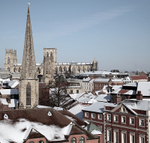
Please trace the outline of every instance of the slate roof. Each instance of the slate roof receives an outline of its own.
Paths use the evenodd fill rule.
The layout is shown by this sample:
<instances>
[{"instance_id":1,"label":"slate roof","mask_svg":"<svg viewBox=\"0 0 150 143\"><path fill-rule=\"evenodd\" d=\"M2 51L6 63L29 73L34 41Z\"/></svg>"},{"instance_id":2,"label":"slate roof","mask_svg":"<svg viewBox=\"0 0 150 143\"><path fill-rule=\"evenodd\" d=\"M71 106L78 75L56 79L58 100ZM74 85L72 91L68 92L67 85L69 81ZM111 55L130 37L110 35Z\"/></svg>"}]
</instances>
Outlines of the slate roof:
<instances>
[{"instance_id":1,"label":"slate roof","mask_svg":"<svg viewBox=\"0 0 150 143\"><path fill-rule=\"evenodd\" d=\"M65 133L69 135L72 134L78 134L76 133L85 134L89 139L92 138L90 139L98 138L89 132L84 129L79 125L81 125L86 124L82 121L77 119L77 117L76 117L67 111L63 110L59 111L55 110L52 108L45 108L43 109L36 109L20 110L4 111L0 111L0 122L5 122L7 126L7 124L10 122L12 126L13 125L17 127L15 128L13 128L15 133L15 129L19 126L19 130L24 130L26 133L25 128L29 129L29 126L33 127L40 133L46 137L47 137L50 139L55 140L55 134L59 136L58 141L60 140L60 141L65 139ZM66 115L76 119L76 122L72 121L68 118L67 119ZM4 115L8 117L8 121L7 123L5 118L4 120ZM72 122L74 124L70 125L68 125ZM5 124L0 124L0 126L3 125L1 126L5 125ZM52 128L47 130L46 131L47 128ZM17 140L18 136L18 134L16 137ZM17 142L18 141L12 140L13 141ZM26 123L26 125L23 124ZM0 140L1 142L1 137ZM52 135L53 133L53 137Z\"/></svg>"}]
</instances>

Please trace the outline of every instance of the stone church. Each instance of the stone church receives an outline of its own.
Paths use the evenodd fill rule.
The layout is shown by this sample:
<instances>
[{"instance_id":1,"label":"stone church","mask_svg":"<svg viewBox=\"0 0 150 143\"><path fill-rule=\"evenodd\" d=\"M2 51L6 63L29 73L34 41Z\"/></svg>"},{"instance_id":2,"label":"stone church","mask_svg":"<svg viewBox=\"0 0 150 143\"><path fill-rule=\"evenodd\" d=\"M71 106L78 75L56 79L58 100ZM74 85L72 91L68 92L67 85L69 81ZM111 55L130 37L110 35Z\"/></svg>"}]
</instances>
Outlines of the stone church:
<instances>
[{"instance_id":1,"label":"stone church","mask_svg":"<svg viewBox=\"0 0 150 143\"><path fill-rule=\"evenodd\" d=\"M78 63L74 62L64 63L57 63L57 49L55 48L44 48L43 51L43 63L36 63L35 67L34 67L37 74L37 76L41 76L43 80L44 81L48 83L49 80L52 79L55 74L76 74L89 71L95 71L98 69L98 65L96 60L94 58L94 61L90 63L81 63L83 62ZM5 55L5 59L4 68L8 70L11 73L21 73L21 72L23 69L23 65L19 63L17 63L17 51L12 49L6 49ZM28 58L23 58L23 60L26 60L29 58L27 57ZM23 62L25 61L21 61ZM30 13L29 14L30 16Z\"/></svg>"}]
</instances>

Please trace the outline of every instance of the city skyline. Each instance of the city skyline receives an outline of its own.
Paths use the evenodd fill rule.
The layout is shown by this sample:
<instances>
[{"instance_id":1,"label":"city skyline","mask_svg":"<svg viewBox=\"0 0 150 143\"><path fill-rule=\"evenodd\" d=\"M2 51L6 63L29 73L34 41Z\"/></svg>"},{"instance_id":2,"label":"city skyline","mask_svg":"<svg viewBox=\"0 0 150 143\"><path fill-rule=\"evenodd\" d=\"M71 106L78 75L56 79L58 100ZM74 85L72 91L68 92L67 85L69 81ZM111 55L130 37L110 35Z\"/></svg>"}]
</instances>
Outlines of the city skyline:
<instances>
[{"instance_id":1,"label":"city skyline","mask_svg":"<svg viewBox=\"0 0 150 143\"><path fill-rule=\"evenodd\" d=\"M27 2L31 2L30 8L31 20L36 61L38 63L43 63L43 48L57 48L57 62L92 62L95 57L99 64L99 70L105 70L118 69L122 71L128 70L130 71L134 70L149 71L149 62L150 58L149 54L150 50L149 46L150 44L150 17L148 13L150 12L149 6L150 2L148 0L132 2L128 0L123 2L118 0L113 1L85 0L87 1L71 1L67 0L59 1L46 0L42 3L40 0L34 1L18 1L16 2L8 0L4 1L0 0L0 20L1 18L0 27L0 45L1 49L0 56L0 67L4 67L5 49L17 49L18 64L22 62L23 51L25 35L25 31L27 8L28 7Z\"/></svg>"}]
</instances>

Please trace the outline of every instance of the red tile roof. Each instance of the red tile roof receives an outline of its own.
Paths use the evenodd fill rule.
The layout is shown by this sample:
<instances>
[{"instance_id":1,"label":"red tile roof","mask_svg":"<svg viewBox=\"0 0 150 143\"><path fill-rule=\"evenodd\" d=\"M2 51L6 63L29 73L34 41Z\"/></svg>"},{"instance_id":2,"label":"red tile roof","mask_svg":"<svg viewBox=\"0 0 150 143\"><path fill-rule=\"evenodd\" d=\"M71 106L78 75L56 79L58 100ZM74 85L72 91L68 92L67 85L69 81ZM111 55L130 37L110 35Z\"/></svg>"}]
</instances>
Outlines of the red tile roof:
<instances>
[{"instance_id":1,"label":"red tile roof","mask_svg":"<svg viewBox=\"0 0 150 143\"><path fill-rule=\"evenodd\" d=\"M143 76L131 76L131 79L134 80L146 79L147 81L147 77Z\"/></svg>"}]
</instances>

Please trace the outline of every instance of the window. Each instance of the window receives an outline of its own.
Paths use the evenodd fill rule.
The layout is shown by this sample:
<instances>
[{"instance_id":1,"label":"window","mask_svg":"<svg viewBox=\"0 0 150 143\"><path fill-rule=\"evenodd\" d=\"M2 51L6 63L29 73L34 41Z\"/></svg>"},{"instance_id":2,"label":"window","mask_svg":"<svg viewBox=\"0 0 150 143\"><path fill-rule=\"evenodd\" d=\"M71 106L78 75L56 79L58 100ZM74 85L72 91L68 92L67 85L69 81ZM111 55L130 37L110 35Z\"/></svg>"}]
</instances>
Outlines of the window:
<instances>
[{"instance_id":1,"label":"window","mask_svg":"<svg viewBox=\"0 0 150 143\"><path fill-rule=\"evenodd\" d=\"M71 140L71 143L76 143L76 138L74 136Z\"/></svg>"},{"instance_id":2,"label":"window","mask_svg":"<svg viewBox=\"0 0 150 143\"><path fill-rule=\"evenodd\" d=\"M118 115L114 115L114 122L118 122Z\"/></svg>"},{"instance_id":3,"label":"window","mask_svg":"<svg viewBox=\"0 0 150 143\"><path fill-rule=\"evenodd\" d=\"M117 130L114 130L114 143L119 143L119 139L118 132Z\"/></svg>"},{"instance_id":4,"label":"window","mask_svg":"<svg viewBox=\"0 0 150 143\"><path fill-rule=\"evenodd\" d=\"M121 112L127 113L126 112L126 108L122 106L121 108Z\"/></svg>"},{"instance_id":5,"label":"window","mask_svg":"<svg viewBox=\"0 0 150 143\"><path fill-rule=\"evenodd\" d=\"M80 143L85 143L85 138L84 137L80 137L79 142Z\"/></svg>"},{"instance_id":6,"label":"window","mask_svg":"<svg viewBox=\"0 0 150 143\"><path fill-rule=\"evenodd\" d=\"M121 122L125 124L126 122L126 117L124 116L121 117Z\"/></svg>"},{"instance_id":7,"label":"window","mask_svg":"<svg viewBox=\"0 0 150 143\"><path fill-rule=\"evenodd\" d=\"M107 142L111 141L111 129L107 129Z\"/></svg>"},{"instance_id":8,"label":"window","mask_svg":"<svg viewBox=\"0 0 150 143\"><path fill-rule=\"evenodd\" d=\"M122 132L121 135L121 140L122 142L120 143L127 143L126 140L126 132Z\"/></svg>"},{"instance_id":9,"label":"window","mask_svg":"<svg viewBox=\"0 0 150 143\"><path fill-rule=\"evenodd\" d=\"M89 113L87 112L85 112L85 117L89 117Z\"/></svg>"},{"instance_id":10,"label":"window","mask_svg":"<svg viewBox=\"0 0 150 143\"><path fill-rule=\"evenodd\" d=\"M134 118L132 117L130 117L130 121L129 121L131 125L134 125Z\"/></svg>"},{"instance_id":11,"label":"window","mask_svg":"<svg viewBox=\"0 0 150 143\"><path fill-rule=\"evenodd\" d=\"M73 90L70 90L70 94L73 94Z\"/></svg>"},{"instance_id":12,"label":"window","mask_svg":"<svg viewBox=\"0 0 150 143\"><path fill-rule=\"evenodd\" d=\"M91 118L95 118L95 113L91 113Z\"/></svg>"},{"instance_id":13,"label":"window","mask_svg":"<svg viewBox=\"0 0 150 143\"><path fill-rule=\"evenodd\" d=\"M44 141L40 140L39 143L44 143Z\"/></svg>"},{"instance_id":14,"label":"window","mask_svg":"<svg viewBox=\"0 0 150 143\"><path fill-rule=\"evenodd\" d=\"M79 93L79 90L76 90L76 93Z\"/></svg>"},{"instance_id":15,"label":"window","mask_svg":"<svg viewBox=\"0 0 150 143\"><path fill-rule=\"evenodd\" d=\"M139 135L139 143L145 143L145 136L143 135Z\"/></svg>"},{"instance_id":16,"label":"window","mask_svg":"<svg viewBox=\"0 0 150 143\"><path fill-rule=\"evenodd\" d=\"M139 119L139 126L145 127L143 126L145 126L144 121L144 119Z\"/></svg>"},{"instance_id":17,"label":"window","mask_svg":"<svg viewBox=\"0 0 150 143\"><path fill-rule=\"evenodd\" d=\"M102 119L102 115L100 114L98 114L98 119L101 120Z\"/></svg>"},{"instance_id":18,"label":"window","mask_svg":"<svg viewBox=\"0 0 150 143\"><path fill-rule=\"evenodd\" d=\"M130 133L130 143L135 143L135 137L134 133Z\"/></svg>"},{"instance_id":19,"label":"window","mask_svg":"<svg viewBox=\"0 0 150 143\"><path fill-rule=\"evenodd\" d=\"M34 143L32 140L30 143Z\"/></svg>"},{"instance_id":20,"label":"window","mask_svg":"<svg viewBox=\"0 0 150 143\"><path fill-rule=\"evenodd\" d=\"M111 121L111 114L107 114L107 121Z\"/></svg>"},{"instance_id":21,"label":"window","mask_svg":"<svg viewBox=\"0 0 150 143\"><path fill-rule=\"evenodd\" d=\"M26 87L26 105L31 105L31 86L29 82Z\"/></svg>"}]
</instances>

